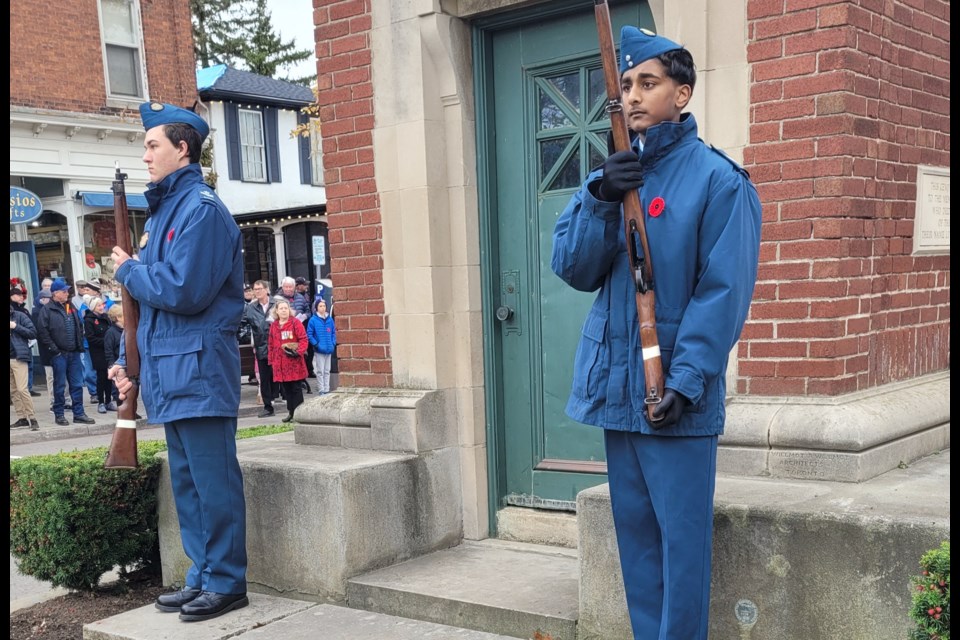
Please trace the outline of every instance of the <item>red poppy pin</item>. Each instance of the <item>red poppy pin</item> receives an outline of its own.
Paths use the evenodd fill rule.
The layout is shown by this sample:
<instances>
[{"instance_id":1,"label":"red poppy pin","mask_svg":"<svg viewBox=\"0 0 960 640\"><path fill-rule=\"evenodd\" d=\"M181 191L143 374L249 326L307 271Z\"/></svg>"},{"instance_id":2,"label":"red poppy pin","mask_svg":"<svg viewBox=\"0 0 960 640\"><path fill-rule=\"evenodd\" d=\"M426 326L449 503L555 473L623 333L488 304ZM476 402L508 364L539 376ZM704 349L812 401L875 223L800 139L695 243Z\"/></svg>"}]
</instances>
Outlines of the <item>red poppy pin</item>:
<instances>
[{"instance_id":1,"label":"red poppy pin","mask_svg":"<svg viewBox=\"0 0 960 640\"><path fill-rule=\"evenodd\" d=\"M653 199L650 203L648 208L648 212L651 217L658 217L664 212L665 206L665 202L663 198L658 196Z\"/></svg>"},{"instance_id":2,"label":"red poppy pin","mask_svg":"<svg viewBox=\"0 0 960 640\"><path fill-rule=\"evenodd\" d=\"M174 229L170 229L170 230L167 235L167 241L170 242L174 237Z\"/></svg>"}]
</instances>

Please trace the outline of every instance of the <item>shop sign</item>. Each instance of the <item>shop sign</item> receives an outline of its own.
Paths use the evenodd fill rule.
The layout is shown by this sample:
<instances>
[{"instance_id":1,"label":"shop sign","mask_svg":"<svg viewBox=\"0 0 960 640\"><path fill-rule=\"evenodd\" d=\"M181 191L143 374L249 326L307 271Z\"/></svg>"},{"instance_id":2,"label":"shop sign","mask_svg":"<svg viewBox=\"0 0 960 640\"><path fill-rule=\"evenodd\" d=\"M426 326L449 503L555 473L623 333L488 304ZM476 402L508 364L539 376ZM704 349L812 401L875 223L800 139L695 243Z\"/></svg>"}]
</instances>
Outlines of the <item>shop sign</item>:
<instances>
[{"instance_id":1,"label":"shop sign","mask_svg":"<svg viewBox=\"0 0 960 640\"><path fill-rule=\"evenodd\" d=\"M28 190L22 188L10 186L10 224L22 224L31 222L40 217L43 211L42 203L39 196Z\"/></svg>"}]
</instances>

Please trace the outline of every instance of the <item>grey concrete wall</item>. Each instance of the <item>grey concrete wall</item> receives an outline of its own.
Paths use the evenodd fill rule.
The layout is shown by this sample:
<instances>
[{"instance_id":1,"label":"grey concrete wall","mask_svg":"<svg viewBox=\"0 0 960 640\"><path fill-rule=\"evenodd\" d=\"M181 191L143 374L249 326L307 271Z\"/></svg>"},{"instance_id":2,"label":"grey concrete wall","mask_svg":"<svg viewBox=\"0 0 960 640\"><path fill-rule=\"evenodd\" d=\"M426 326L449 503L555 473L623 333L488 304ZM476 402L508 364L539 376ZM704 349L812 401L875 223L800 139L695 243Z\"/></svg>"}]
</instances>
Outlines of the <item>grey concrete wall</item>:
<instances>
[{"instance_id":1,"label":"grey concrete wall","mask_svg":"<svg viewBox=\"0 0 960 640\"><path fill-rule=\"evenodd\" d=\"M710 630L711 638L746 638L760 640L903 640L911 626L908 614L911 597L910 577L918 573L920 556L949 538L949 450L860 484L718 477L715 507ZM584 640L631 640L607 484L583 491L578 497L579 545L581 559L579 639ZM752 626L743 625L753 611L757 618Z\"/></svg>"}]
</instances>

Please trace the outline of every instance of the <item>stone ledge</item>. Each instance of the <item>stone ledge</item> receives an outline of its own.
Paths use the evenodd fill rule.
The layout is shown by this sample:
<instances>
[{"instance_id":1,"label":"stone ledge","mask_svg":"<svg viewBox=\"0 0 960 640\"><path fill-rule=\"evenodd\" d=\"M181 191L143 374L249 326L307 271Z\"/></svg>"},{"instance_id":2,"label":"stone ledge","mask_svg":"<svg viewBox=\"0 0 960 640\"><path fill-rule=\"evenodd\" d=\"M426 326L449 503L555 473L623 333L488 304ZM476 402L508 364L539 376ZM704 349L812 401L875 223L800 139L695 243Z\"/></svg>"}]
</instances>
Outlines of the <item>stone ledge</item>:
<instances>
[{"instance_id":1,"label":"stone ledge","mask_svg":"<svg viewBox=\"0 0 960 640\"><path fill-rule=\"evenodd\" d=\"M860 482L949 446L950 403L949 398L950 372L943 372L908 381L897 383L837 398L779 398L735 397L727 408L726 432L720 438L718 471L741 475L765 475L789 478L834 480Z\"/></svg>"}]
</instances>

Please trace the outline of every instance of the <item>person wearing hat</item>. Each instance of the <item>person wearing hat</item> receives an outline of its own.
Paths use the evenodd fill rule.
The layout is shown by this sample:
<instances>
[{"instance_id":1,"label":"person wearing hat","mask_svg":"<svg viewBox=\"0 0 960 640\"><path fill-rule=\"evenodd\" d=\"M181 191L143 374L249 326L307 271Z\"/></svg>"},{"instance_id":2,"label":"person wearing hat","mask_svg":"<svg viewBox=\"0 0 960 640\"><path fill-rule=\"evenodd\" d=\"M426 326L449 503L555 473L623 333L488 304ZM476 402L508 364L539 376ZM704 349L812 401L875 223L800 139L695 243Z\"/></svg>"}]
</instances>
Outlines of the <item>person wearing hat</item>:
<instances>
[{"instance_id":1,"label":"person wearing hat","mask_svg":"<svg viewBox=\"0 0 960 640\"><path fill-rule=\"evenodd\" d=\"M84 375L81 354L83 350L83 338L82 325L77 308L73 306L69 299L69 286L65 280L58 277L51 286L51 301L40 309L37 324L38 340L50 355L50 361L53 371L53 409L56 424L62 426L70 425L63 414L66 408L64 398L65 390L69 389L74 424L95 424L94 420L85 414L83 400Z\"/></svg>"},{"instance_id":2,"label":"person wearing hat","mask_svg":"<svg viewBox=\"0 0 960 640\"><path fill-rule=\"evenodd\" d=\"M50 404L51 413L53 410L53 398L52 391L54 387L54 379L50 353L43 341L37 339L38 354L40 362L44 370L46 381L46 387L50 395L51 405ZM35 326L39 327L39 316L40 312L44 306L50 303L52 296L50 289L53 280L49 278L45 278L42 282L42 288L37 297L31 316Z\"/></svg>"},{"instance_id":3,"label":"person wearing hat","mask_svg":"<svg viewBox=\"0 0 960 640\"><path fill-rule=\"evenodd\" d=\"M29 426L31 430L39 430L32 397L28 389L28 370L32 363L32 353L29 342L36 338L36 330L31 318L22 308L25 298L25 291L16 287L10 287L10 386L11 398L18 420L12 424L10 428L25 427Z\"/></svg>"},{"instance_id":4,"label":"person wearing hat","mask_svg":"<svg viewBox=\"0 0 960 640\"><path fill-rule=\"evenodd\" d=\"M151 212L135 260L118 246L112 250L116 278L139 304L138 343L141 349L139 387L149 422L164 424L173 491L184 551L191 561L182 590L159 596L155 607L164 612L177 612L184 622L207 620L248 605L245 506L242 475L235 440L240 399L240 358L236 336L244 304L242 240L239 228L224 204L203 179L199 159L209 126L198 114L173 105L149 101L139 108L145 132L143 157L150 178L145 195ZM109 372L123 399L135 383L126 376L124 353Z\"/></svg>"},{"instance_id":5,"label":"person wearing hat","mask_svg":"<svg viewBox=\"0 0 960 640\"><path fill-rule=\"evenodd\" d=\"M555 273L577 291L599 291L584 324L574 366L572 391L565 411L573 420L604 428L609 487L629 613L635 638L707 639L710 596L712 531L717 441L724 428L725 377L728 355L738 339L747 316L757 274L761 225L761 202L747 172L721 152L699 140L694 115L685 112L694 90L696 74L692 55L679 44L651 32L626 25L621 32L620 71L622 111L635 138L629 151L611 152L601 167L591 172L555 224L551 265ZM653 266L657 332L666 388L650 422L647 416L643 358L653 356L640 348L635 279L627 257L621 201L630 190L639 195Z\"/></svg>"}]
</instances>

